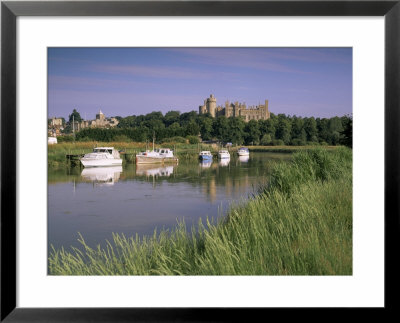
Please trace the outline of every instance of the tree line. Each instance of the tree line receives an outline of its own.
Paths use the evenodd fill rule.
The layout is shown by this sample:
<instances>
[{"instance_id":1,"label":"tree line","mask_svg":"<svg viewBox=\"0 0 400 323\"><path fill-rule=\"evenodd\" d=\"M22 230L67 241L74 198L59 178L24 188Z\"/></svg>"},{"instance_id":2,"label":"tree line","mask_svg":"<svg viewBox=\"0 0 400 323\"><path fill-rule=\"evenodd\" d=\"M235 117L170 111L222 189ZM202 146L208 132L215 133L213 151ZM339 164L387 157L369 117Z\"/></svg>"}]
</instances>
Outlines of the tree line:
<instances>
[{"instance_id":1,"label":"tree line","mask_svg":"<svg viewBox=\"0 0 400 323\"><path fill-rule=\"evenodd\" d=\"M123 141L128 140L138 142L152 141L154 134L157 142L161 142L173 139L177 141L185 137L193 143L199 140L206 141L213 140L240 145L313 145L317 144L328 145L341 145L352 146L352 117L348 115L340 117L322 118L289 116L284 114L271 114L270 119L266 120L251 120L247 123L240 118L222 116L215 118L208 114L199 115L194 111L183 113L176 111L169 111L164 115L160 112L152 112L145 115L118 117L119 123L117 127L108 129L94 128L86 128L76 133L76 140L115 141Z\"/></svg>"}]
</instances>

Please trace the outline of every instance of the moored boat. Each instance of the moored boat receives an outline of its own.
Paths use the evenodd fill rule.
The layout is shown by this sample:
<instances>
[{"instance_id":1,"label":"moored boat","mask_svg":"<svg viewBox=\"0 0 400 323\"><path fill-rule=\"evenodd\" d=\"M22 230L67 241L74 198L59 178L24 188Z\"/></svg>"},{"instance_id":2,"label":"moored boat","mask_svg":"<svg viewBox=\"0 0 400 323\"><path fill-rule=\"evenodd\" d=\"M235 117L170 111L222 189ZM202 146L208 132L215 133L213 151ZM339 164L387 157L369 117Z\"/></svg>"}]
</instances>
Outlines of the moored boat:
<instances>
[{"instance_id":1,"label":"moored boat","mask_svg":"<svg viewBox=\"0 0 400 323\"><path fill-rule=\"evenodd\" d=\"M199 154L199 159L202 161L211 161L213 157L213 156L210 151L201 151Z\"/></svg>"},{"instance_id":2,"label":"moored boat","mask_svg":"<svg viewBox=\"0 0 400 323\"><path fill-rule=\"evenodd\" d=\"M237 154L240 156L249 156L249 149L245 147L241 147L237 150Z\"/></svg>"},{"instance_id":3,"label":"moored boat","mask_svg":"<svg viewBox=\"0 0 400 323\"><path fill-rule=\"evenodd\" d=\"M85 154L80 160L84 167L95 167L114 166L118 166L122 165L122 160L118 151L112 147L95 147L92 153Z\"/></svg>"},{"instance_id":4,"label":"moored boat","mask_svg":"<svg viewBox=\"0 0 400 323\"><path fill-rule=\"evenodd\" d=\"M173 150L172 150L168 148L159 148L161 149L157 149L150 151L142 152L136 155L136 164L146 164L159 163L178 162L178 158L173 155Z\"/></svg>"},{"instance_id":5,"label":"moored boat","mask_svg":"<svg viewBox=\"0 0 400 323\"><path fill-rule=\"evenodd\" d=\"M220 150L219 149L218 156L221 159L230 159L230 154L228 150L224 149Z\"/></svg>"}]
</instances>

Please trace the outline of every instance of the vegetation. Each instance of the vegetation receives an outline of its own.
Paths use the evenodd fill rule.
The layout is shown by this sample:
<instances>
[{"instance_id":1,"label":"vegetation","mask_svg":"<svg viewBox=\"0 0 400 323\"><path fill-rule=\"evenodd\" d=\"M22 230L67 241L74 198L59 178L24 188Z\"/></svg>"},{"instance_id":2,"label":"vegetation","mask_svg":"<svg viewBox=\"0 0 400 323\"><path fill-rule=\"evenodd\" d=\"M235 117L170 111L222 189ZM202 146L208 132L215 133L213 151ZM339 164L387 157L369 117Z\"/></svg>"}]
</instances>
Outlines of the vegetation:
<instances>
[{"instance_id":1,"label":"vegetation","mask_svg":"<svg viewBox=\"0 0 400 323\"><path fill-rule=\"evenodd\" d=\"M352 133L352 117L348 116L328 118L305 118L280 114L276 115L271 113L270 120L250 120L247 124L242 118L227 118L223 116L215 118L208 114L199 115L194 111L181 114L179 111L169 111L164 115L160 112L152 112L146 115L118 117L119 121L117 128L106 129L94 128L86 128L76 133L76 141L100 141L104 142L119 141L124 137L123 141L144 142L153 140L154 133L157 141L162 143L165 139L180 137L188 139L193 143L200 136L203 141L213 140L240 145L272 145L276 146L287 145L298 146L322 144L327 145L346 145L351 147ZM71 123L73 115L76 121L81 119L79 114L75 109L69 117ZM72 128L67 125L66 130Z\"/></svg>"},{"instance_id":2,"label":"vegetation","mask_svg":"<svg viewBox=\"0 0 400 323\"><path fill-rule=\"evenodd\" d=\"M53 249L49 258L49 273L53 275L352 275L352 151L343 147L332 151L321 148L294 153L292 161L274 165L269 179L266 184L259 187L258 194L245 203L232 206L227 215L217 222L207 221L188 231L182 221L173 232L162 231L149 237L126 237L122 235L114 234L113 239L105 248L90 248L81 236L82 249L74 248L72 252Z\"/></svg>"}]
</instances>

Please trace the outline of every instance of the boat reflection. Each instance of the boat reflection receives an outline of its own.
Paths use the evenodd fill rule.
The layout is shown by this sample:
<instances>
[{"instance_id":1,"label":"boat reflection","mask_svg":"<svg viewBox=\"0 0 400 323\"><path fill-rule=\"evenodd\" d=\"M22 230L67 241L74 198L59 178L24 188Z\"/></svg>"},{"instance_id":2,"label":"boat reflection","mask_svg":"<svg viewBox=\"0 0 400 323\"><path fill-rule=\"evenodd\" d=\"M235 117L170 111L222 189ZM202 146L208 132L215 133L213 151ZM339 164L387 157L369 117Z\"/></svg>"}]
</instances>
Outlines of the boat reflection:
<instances>
[{"instance_id":1,"label":"boat reflection","mask_svg":"<svg viewBox=\"0 0 400 323\"><path fill-rule=\"evenodd\" d=\"M229 165L230 159L228 158L224 158L226 159L221 159L219 162L219 166L220 166L224 167Z\"/></svg>"},{"instance_id":2,"label":"boat reflection","mask_svg":"<svg viewBox=\"0 0 400 323\"><path fill-rule=\"evenodd\" d=\"M212 164L212 161L208 160L203 160L203 161L199 163L199 166L202 168L210 168Z\"/></svg>"},{"instance_id":3,"label":"boat reflection","mask_svg":"<svg viewBox=\"0 0 400 323\"><path fill-rule=\"evenodd\" d=\"M240 162L247 163L249 160L249 156L239 156L238 158Z\"/></svg>"},{"instance_id":4,"label":"boat reflection","mask_svg":"<svg viewBox=\"0 0 400 323\"><path fill-rule=\"evenodd\" d=\"M136 175L141 176L169 176L173 174L174 166L169 166L155 167L155 165L145 164L137 164L136 167Z\"/></svg>"},{"instance_id":5,"label":"boat reflection","mask_svg":"<svg viewBox=\"0 0 400 323\"><path fill-rule=\"evenodd\" d=\"M123 171L122 166L114 166L110 167L102 167L84 168L82 171L81 176L83 180L92 182L99 186L105 186L112 185L119 180L121 172Z\"/></svg>"}]
</instances>

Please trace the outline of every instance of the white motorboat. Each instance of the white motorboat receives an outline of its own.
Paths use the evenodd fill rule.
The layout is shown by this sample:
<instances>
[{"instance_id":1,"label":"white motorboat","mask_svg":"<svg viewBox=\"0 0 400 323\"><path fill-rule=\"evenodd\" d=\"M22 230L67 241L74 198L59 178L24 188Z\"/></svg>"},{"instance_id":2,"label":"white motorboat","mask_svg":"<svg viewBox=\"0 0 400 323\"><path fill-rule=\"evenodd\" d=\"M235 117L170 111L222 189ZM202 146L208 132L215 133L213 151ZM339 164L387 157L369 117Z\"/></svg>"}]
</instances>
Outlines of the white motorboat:
<instances>
[{"instance_id":1,"label":"white motorboat","mask_svg":"<svg viewBox=\"0 0 400 323\"><path fill-rule=\"evenodd\" d=\"M202 161L212 161L213 156L210 151L201 151L199 154L199 159Z\"/></svg>"},{"instance_id":2,"label":"white motorboat","mask_svg":"<svg viewBox=\"0 0 400 323\"><path fill-rule=\"evenodd\" d=\"M114 166L118 166L122 165L122 160L118 151L112 147L98 147L94 148L92 153L85 154L80 160L84 167L95 167Z\"/></svg>"},{"instance_id":3,"label":"white motorboat","mask_svg":"<svg viewBox=\"0 0 400 323\"><path fill-rule=\"evenodd\" d=\"M237 150L237 154L240 156L249 156L249 149L245 147L242 147Z\"/></svg>"},{"instance_id":4,"label":"white motorboat","mask_svg":"<svg viewBox=\"0 0 400 323\"><path fill-rule=\"evenodd\" d=\"M218 156L221 159L230 159L230 154L228 150L224 149L220 150L219 149Z\"/></svg>"},{"instance_id":5,"label":"white motorboat","mask_svg":"<svg viewBox=\"0 0 400 323\"><path fill-rule=\"evenodd\" d=\"M178 158L173 155L173 150L172 150L168 148L159 148L161 149L157 149L150 151L148 150L144 152L142 152L136 155L136 164L144 164L159 163L174 162L178 162Z\"/></svg>"}]
</instances>

